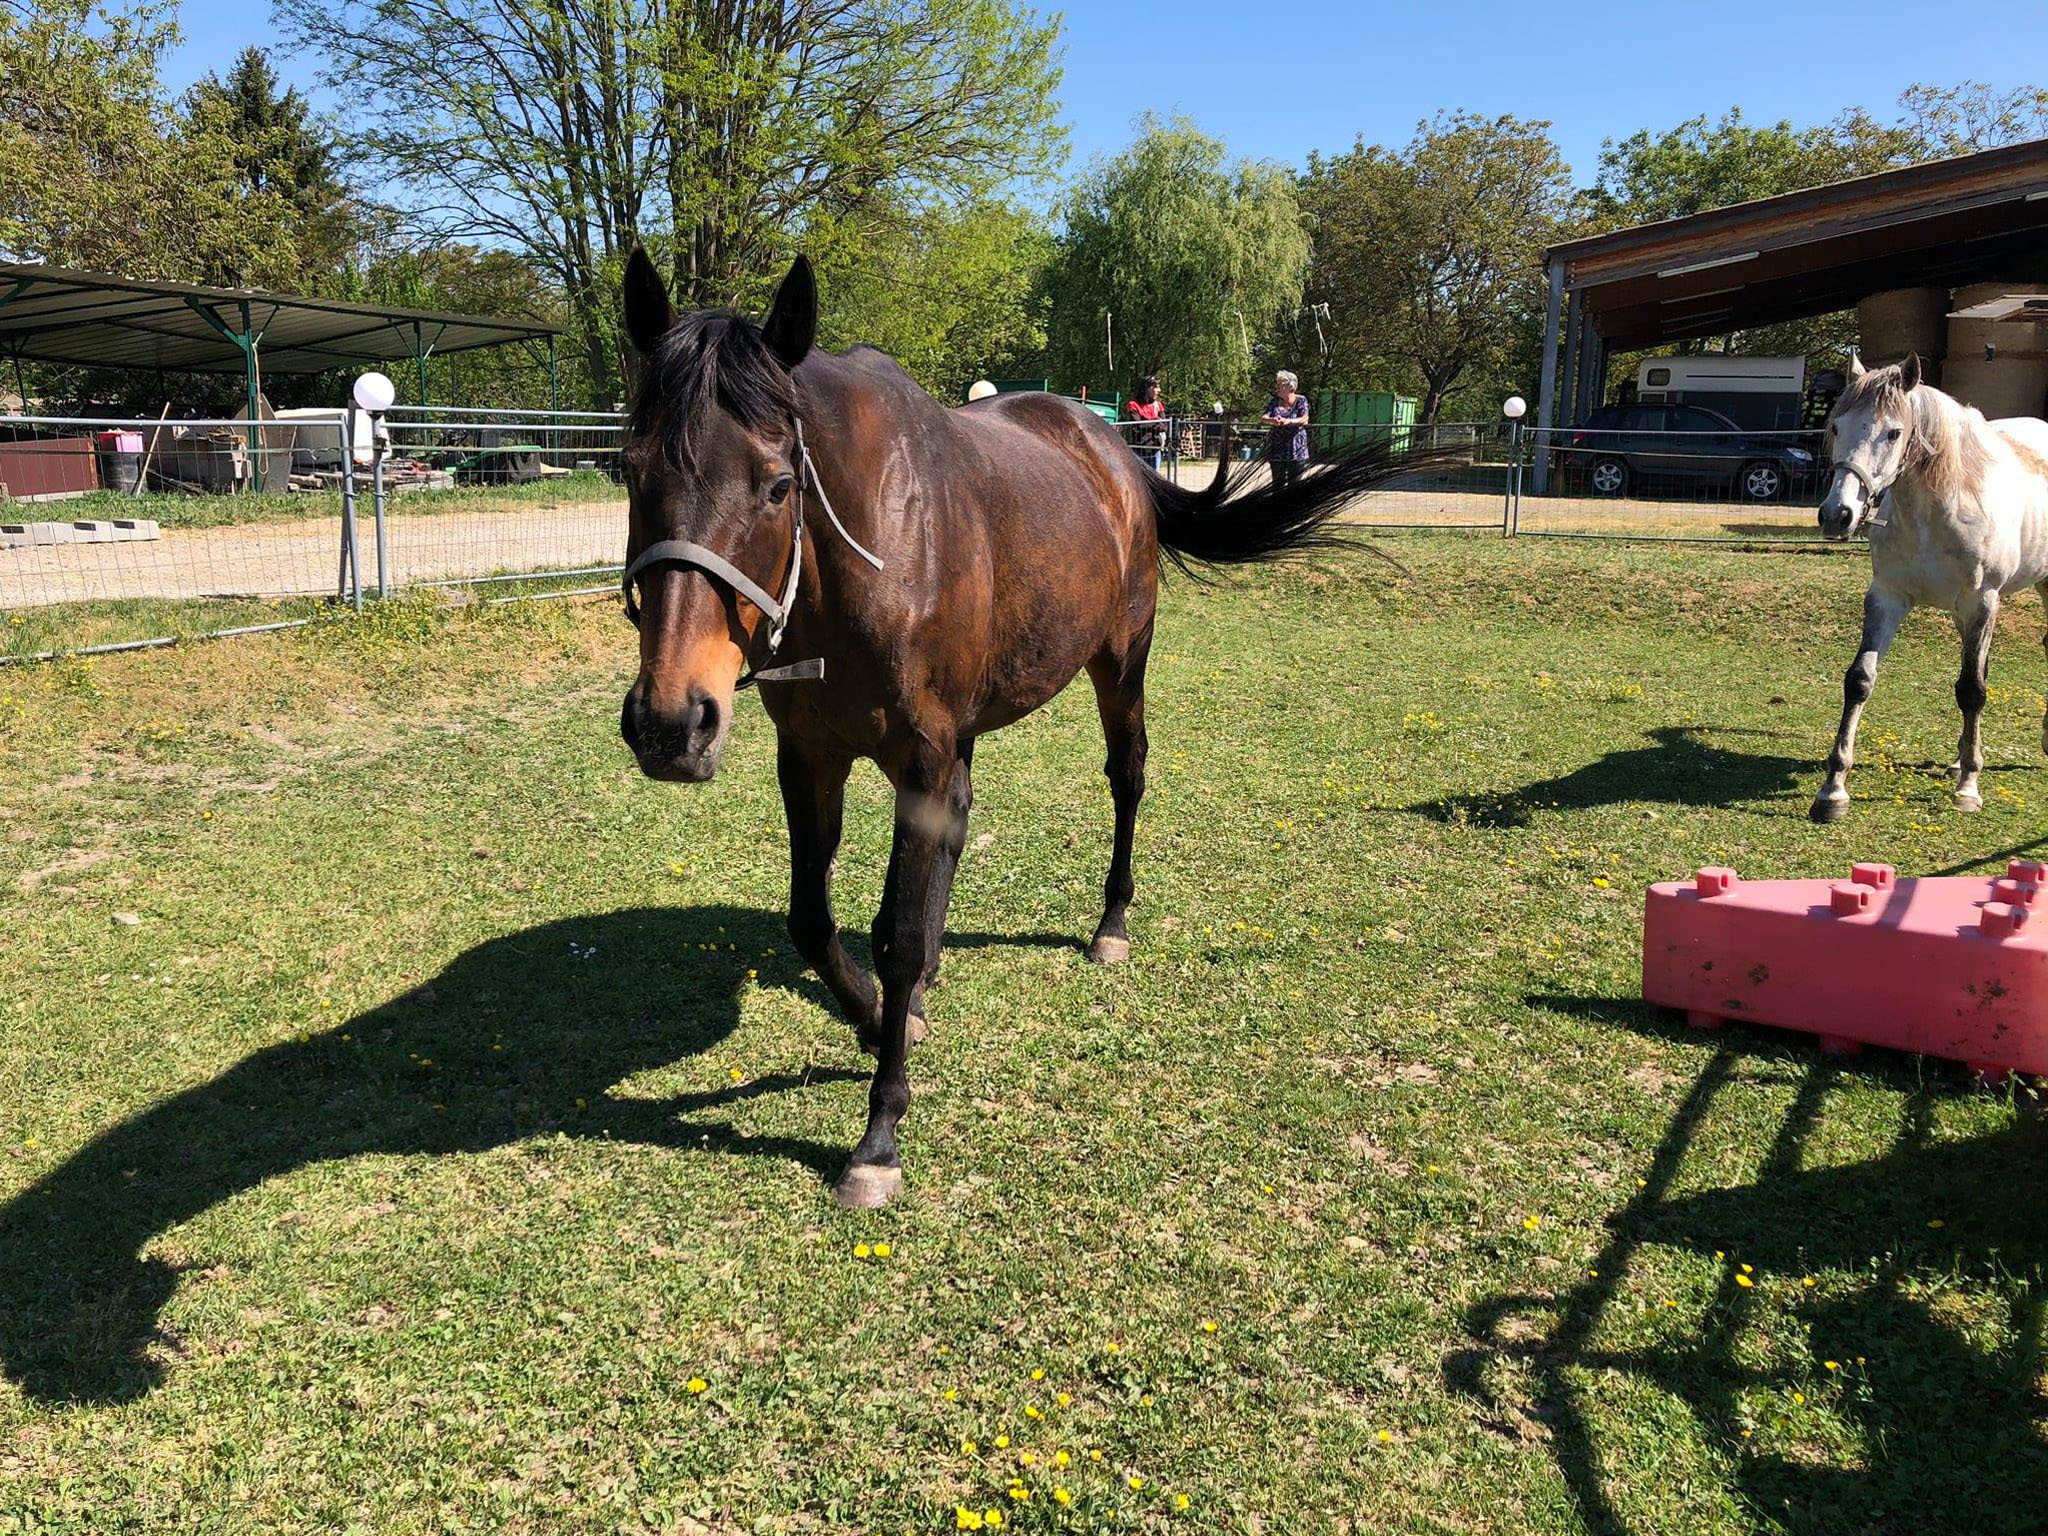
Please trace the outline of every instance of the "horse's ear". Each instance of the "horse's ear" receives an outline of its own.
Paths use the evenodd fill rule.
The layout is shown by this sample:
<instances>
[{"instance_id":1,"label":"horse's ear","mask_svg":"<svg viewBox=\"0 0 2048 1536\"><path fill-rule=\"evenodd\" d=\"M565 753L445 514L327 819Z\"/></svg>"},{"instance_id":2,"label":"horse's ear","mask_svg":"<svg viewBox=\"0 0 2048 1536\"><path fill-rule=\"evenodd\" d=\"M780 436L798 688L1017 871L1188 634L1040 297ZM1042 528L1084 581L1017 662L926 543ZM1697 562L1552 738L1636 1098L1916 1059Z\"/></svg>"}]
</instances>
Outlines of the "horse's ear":
<instances>
[{"instance_id":1,"label":"horse's ear","mask_svg":"<svg viewBox=\"0 0 2048 1536\"><path fill-rule=\"evenodd\" d=\"M1847 368L1847 377L1851 380L1861 378L1867 371L1857 350L1851 349L1848 355Z\"/></svg>"},{"instance_id":2,"label":"horse's ear","mask_svg":"<svg viewBox=\"0 0 2048 1536\"><path fill-rule=\"evenodd\" d=\"M1900 364L1901 387L1906 393L1910 393L1918 387L1922 378L1922 365L1918 354L1909 352Z\"/></svg>"},{"instance_id":3,"label":"horse's ear","mask_svg":"<svg viewBox=\"0 0 2048 1536\"><path fill-rule=\"evenodd\" d=\"M627 332L637 349L644 355L652 356L659 341L675 324L676 317L666 286L643 247L636 245L628 260L623 281L624 315Z\"/></svg>"},{"instance_id":4,"label":"horse's ear","mask_svg":"<svg viewBox=\"0 0 2048 1536\"><path fill-rule=\"evenodd\" d=\"M794 369L809 354L815 339L818 315L818 293L813 269L806 256L799 254L778 290L763 328L764 338L775 355L787 369Z\"/></svg>"}]
</instances>

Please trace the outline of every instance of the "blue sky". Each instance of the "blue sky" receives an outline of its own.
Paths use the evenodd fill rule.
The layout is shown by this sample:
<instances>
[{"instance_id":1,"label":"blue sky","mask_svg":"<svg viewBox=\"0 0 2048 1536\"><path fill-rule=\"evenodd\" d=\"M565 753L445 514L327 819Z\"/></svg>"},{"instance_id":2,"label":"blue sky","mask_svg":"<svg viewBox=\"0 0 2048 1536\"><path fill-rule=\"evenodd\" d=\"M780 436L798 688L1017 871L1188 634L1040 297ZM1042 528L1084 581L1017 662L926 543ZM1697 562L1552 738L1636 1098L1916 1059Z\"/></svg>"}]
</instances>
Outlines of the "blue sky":
<instances>
[{"instance_id":1,"label":"blue sky","mask_svg":"<svg viewBox=\"0 0 2048 1536\"><path fill-rule=\"evenodd\" d=\"M1062 95L1076 162L1127 143L1132 120L1146 110L1185 112L1240 153L1300 163L1311 149L1341 150L1362 133L1370 142L1403 143L1418 120L1443 107L1547 120L1580 181L1592 179L1602 139L1740 105L1753 120L1823 121L1856 104L1887 114L1908 83L1984 80L2002 88L2048 82L2048 34L2041 0L1839 0L1822 6L1786 0L1585 0L1548 8L1490 0L1281 1L1175 0L1162 6L1099 0L1067 11L1067 74ZM226 65L243 46L273 38L267 4L248 0L184 0L185 41L170 70L175 87ZM306 62L277 61L289 78L305 78Z\"/></svg>"}]
</instances>

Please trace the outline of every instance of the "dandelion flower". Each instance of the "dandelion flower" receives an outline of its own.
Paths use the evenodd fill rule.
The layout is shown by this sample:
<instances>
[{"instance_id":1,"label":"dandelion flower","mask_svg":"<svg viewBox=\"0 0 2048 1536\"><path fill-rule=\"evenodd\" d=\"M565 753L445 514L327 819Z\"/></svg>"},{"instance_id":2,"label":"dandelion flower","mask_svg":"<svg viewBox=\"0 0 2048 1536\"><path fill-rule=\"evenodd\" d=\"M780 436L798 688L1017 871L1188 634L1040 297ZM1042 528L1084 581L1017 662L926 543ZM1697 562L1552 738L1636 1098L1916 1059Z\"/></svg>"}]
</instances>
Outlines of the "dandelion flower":
<instances>
[{"instance_id":1,"label":"dandelion flower","mask_svg":"<svg viewBox=\"0 0 2048 1536\"><path fill-rule=\"evenodd\" d=\"M1038 1407L1034 1404L1026 1405L1025 1412L1027 1417L1033 1419L1041 1418L1041 1413Z\"/></svg>"},{"instance_id":2,"label":"dandelion flower","mask_svg":"<svg viewBox=\"0 0 2048 1536\"><path fill-rule=\"evenodd\" d=\"M1007 1449L1010 1443L1010 1438L1005 1434L1000 1434L995 1437L993 1443L997 1449Z\"/></svg>"},{"instance_id":3,"label":"dandelion flower","mask_svg":"<svg viewBox=\"0 0 2048 1536\"><path fill-rule=\"evenodd\" d=\"M1540 1216L1530 1215L1524 1219L1522 1224L1525 1230L1534 1231L1540 1227Z\"/></svg>"},{"instance_id":4,"label":"dandelion flower","mask_svg":"<svg viewBox=\"0 0 2048 1536\"><path fill-rule=\"evenodd\" d=\"M1214 1320L1206 1320L1201 1324L1203 1332L1212 1334L1216 1332L1218 1325Z\"/></svg>"},{"instance_id":5,"label":"dandelion flower","mask_svg":"<svg viewBox=\"0 0 2048 1536\"><path fill-rule=\"evenodd\" d=\"M1028 1502L1031 1497L1030 1489L1021 1485L1013 1485L1009 1490L1009 1497L1019 1502Z\"/></svg>"},{"instance_id":6,"label":"dandelion flower","mask_svg":"<svg viewBox=\"0 0 2048 1536\"><path fill-rule=\"evenodd\" d=\"M744 1075L741 1069L733 1068L729 1070L730 1080L736 1083L743 1081Z\"/></svg>"},{"instance_id":7,"label":"dandelion flower","mask_svg":"<svg viewBox=\"0 0 2048 1536\"><path fill-rule=\"evenodd\" d=\"M1127 1479L1129 1487L1134 1491L1142 1490L1144 1486L1144 1479L1139 1474L1132 1474Z\"/></svg>"},{"instance_id":8,"label":"dandelion flower","mask_svg":"<svg viewBox=\"0 0 2048 1536\"><path fill-rule=\"evenodd\" d=\"M990 1508L984 1512L982 1519L985 1526L990 1529L998 1529L1003 1526L1005 1518L1000 1509Z\"/></svg>"},{"instance_id":9,"label":"dandelion flower","mask_svg":"<svg viewBox=\"0 0 2048 1536\"><path fill-rule=\"evenodd\" d=\"M891 1257L893 1250L891 1244L885 1241L874 1244L872 1248L873 1257L884 1259Z\"/></svg>"},{"instance_id":10,"label":"dandelion flower","mask_svg":"<svg viewBox=\"0 0 2048 1536\"><path fill-rule=\"evenodd\" d=\"M1377 1432L1377 1439L1383 1443L1388 1443L1392 1441L1393 1436L1390 1430L1382 1429Z\"/></svg>"},{"instance_id":11,"label":"dandelion flower","mask_svg":"<svg viewBox=\"0 0 2048 1536\"><path fill-rule=\"evenodd\" d=\"M1816 1285L1816 1280L1811 1276L1803 1278L1803 1286L1807 1288L1814 1288Z\"/></svg>"},{"instance_id":12,"label":"dandelion flower","mask_svg":"<svg viewBox=\"0 0 2048 1536\"><path fill-rule=\"evenodd\" d=\"M1070 1394L1064 1392L1057 1394L1055 1400L1057 1405L1061 1407L1069 1406L1071 1402Z\"/></svg>"},{"instance_id":13,"label":"dandelion flower","mask_svg":"<svg viewBox=\"0 0 2048 1536\"><path fill-rule=\"evenodd\" d=\"M1115 1341L1110 1341L1107 1346L1107 1352L1113 1354L1117 1353L1121 1350L1119 1343Z\"/></svg>"},{"instance_id":14,"label":"dandelion flower","mask_svg":"<svg viewBox=\"0 0 2048 1536\"><path fill-rule=\"evenodd\" d=\"M944 1399L949 1402L957 1400L958 1394L957 1388L947 1388L943 1394Z\"/></svg>"},{"instance_id":15,"label":"dandelion flower","mask_svg":"<svg viewBox=\"0 0 2048 1536\"><path fill-rule=\"evenodd\" d=\"M1837 1371L1840 1367L1838 1362L1834 1360L1825 1360L1823 1363L1825 1369L1831 1372Z\"/></svg>"},{"instance_id":16,"label":"dandelion flower","mask_svg":"<svg viewBox=\"0 0 2048 1536\"><path fill-rule=\"evenodd\" d=\"M1191 1501L1189 1495L1181 1493L1175 1496L1175 1507L1177 1511L1185 1512L1190 1506Z\"/></svg>"},{"instance_id":17,"label":"dandelion flower","mask_svg":"<svg viewBox=\"0 0 2048 1536\"><path fill-rule=\"evenodd\" d=\"M858 1243L852 1249L853 1256L857 1259L867 1259L872 1251L867 1243Z\"/></svg>"},{"instance_id":18,"label":"dandelion flower","mask_svg":"<svg viewBox=\"0 0 2048 1536\"><path fill-rule=\"evenodd\" d=\"M1045 1371L1041 1368L1035 1368L1030 1373L1030 1379L1034 1382L1040 1382L1044 1380L1045 1376Z\"/></svg>"},{"instance_id":19,"label":"dandelion flower","mask_svg":"<svg viewBox=\"0 0 2048 1536\"><path fill-rule=\"evenodd\" d=\"M984 1518L979 1512L968 1509L963 1506L956 1506L956 1530L977 1530L983 1528Z\"/></svg>"},{"instance_id":20,"label":"dandelion flower","mask_svg":"<svg viewBox=\"0 0 2048 1536\"><path fill-rule=\"evenodd\" d=\"M1148 1393L1141 1395L1140 1402L1141 1406L1146 1407L1152 1406L1154 1402L1154 1396Z\"/></svg>"},{"instance_id":21,"label":"dandelion flower","mask_svg":"<svg viewBox=\"0 0 2048 1536\"><path fill-rule=\"evenodd\" d=\"M1069 1453L1064 1450L1058 1450L1054 1457L1054 1466L1063 1469L1069 1465L1071 1459Z\"/></svg>"},{"instance_id":22,"label":"dandelion flower","mask_svg":"<svg viewBox=\"0 0 2048 1536\"><path fill-rule=\"evenodd\" d=\"M1748 1274L1739 1274L1735 1276L1736 1284L1740 1287L1746 1289L1753 1288L1754 1282Z\"/></svg>"},{"instance_id":23,"label":"dandelion flower","mask_svg":"<svg viewBox=\"0 0 2048 1536\"><path fill-rule=\"evenodd\" d=\"M1057 1503L1064 1507L1072 1504L1072 1494L1063 1486L1059 1486L1054 1489L1052 1496Z\"/></svg>"},{"instance_id":24,"label":"dandelion flower","mask_svg":"<svg viewBox=\"0 0 2048 1536\"><path fill-rule=\"evenodd\" d=\"M971 1456L976 1454L978 1450L978 1444L971 1439L963 1439L960 1446L960 1454L964 1456Z\"/></svg>"},{"instance_id":25,"label":"dandelion flower","mask_svg":"<svg viewBox=\"0 0 2048 1536\"><path fill-rule=\"evenodd\" d=\"M1020 1459L1021 1464L1028 1467L1034 1465L1036 1461L1034 1453L1026 1452L1021 1454Z\"/></svg>"},{"instance_id":26,"label":"dandelion flower","mask_svg":"<svg viewBox=\"0 0 2048 1536\"><path fill-rule=\"evenodd\" d=\"M1103 1452L1099 1449L1090 1449L1089 1456L1092 1462L1101 1462L1103 1459Z\"/></svg>"},{"instance_id":27,"label":"dandelion flower","mask_svg":"<svg viewBox=\"0 0 2048 1536\"><path fill-rule=\"evenodd\" d=\"M693 1377L686 1384L686 1391L691 1394L700 1394L708 1389L708 1382L700 1377Z\"/></svg>"}]
</instances>

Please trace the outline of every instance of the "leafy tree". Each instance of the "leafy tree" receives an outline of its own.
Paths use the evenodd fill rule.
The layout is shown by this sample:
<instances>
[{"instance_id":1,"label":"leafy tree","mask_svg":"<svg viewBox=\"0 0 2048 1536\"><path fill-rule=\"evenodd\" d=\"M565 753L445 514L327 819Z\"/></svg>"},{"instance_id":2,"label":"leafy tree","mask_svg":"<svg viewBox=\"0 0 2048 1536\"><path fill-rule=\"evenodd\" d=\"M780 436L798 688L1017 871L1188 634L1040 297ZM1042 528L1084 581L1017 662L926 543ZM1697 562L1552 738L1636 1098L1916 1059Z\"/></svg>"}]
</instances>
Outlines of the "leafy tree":
<instances>
[{"instance_id":1,"label":"leafy tree","mask_svg":"<svg viewBox=\"0 0 2048 1536\"><path fill-rule=\"evenodd\" d=\"M1251 390L1252 338L1299 307L1310 246L1291 174L1271 163L1227 160L1225 146L1184 119L1146 116L1133 146L1113 159L1096 161L1075 181L1064 203L1064 228L1047 274L1047 351L1053 373L1068 387L1108 382L1120 389L1137 374L1157 373L1169 401L1243 400ZM1107 341L1113 327L1117 377L1112 380Z\"/></svg>"},{"instance_id":2,"label":"leafy tree","mask_svg":"<svg viewBox=\"0 0 2048 1536\"><path fill-rule=\"evenodd\" d=\"M267 192L251 194L237 179L230 142L208 124L183 121L172 111L160 85L160 63L178 36L163 0L43 0L29 8L0 3L0 250L13 259L89 267L139 277L193 280L210 273L231 273L247 284L273 283L289 277L295 261L279 200Z\"/></svg>"},{"instance_id":3,"label":"leafy tree","mask_svg":"<svg viewBox=\"0 0 2048 1536\"><path fill-rule=\"evenodd\" d=\"M1980 82L1964 82L1948 89L1925 84L1909 86L1899 98L1906 130L1920 142L1921 158L1966 153L2048 136L2048 90L2025 86L2003 94Z\"/></svg>"},{"instance_id":4,"label":"leafy tree","mask_svg":"<svg viewBox=\"0 0 2048 1536\"><path fill-rule=\"evenodd\" d=\"M616 293L625 255L641 240L670 256L680 303L747 301L794 245L830 241L897 198L970 196L1049 167L1060 143L1054 112L1056 26L1039 22L1015 0L580 0L340 0L278 0L288 33L326 57L330 81L351 93L368 125L360 147L389 171L418 227L432 234L504 245L526 256L564 292L581 339L591 393L617 391Z\"/></svg>"},{"instance_id":5,"label":"leafy tree","mask_svg":"<svg viewBox=\"0 0 2048 1536\"><path fill-rule=\"evenodd\" d=\"M317 122L306 99L294 88L282 89L262 50L248 47L223 76L209 75L190 88L185 101L187 120L228 146L237 189L244 197L268 197L282 206L298 267L295 290L323 291L351 261L364 231L363 218L341 176L331 134Z\"/></svg>"},{"instance_id":6,"label":"leafy tree","mask_svg":"<svg viewBox=\"0 0 2048 1536\"><path fill-rule=\"evenodd\" d=\"M832 346L864 341L887 351L937 396L957 401L964 387L978 377L1014 377L1042 371L1045 333L1041 276L1052 255L1052 237L1040 218L1008 204L988 200L963 206L885 207L840 227L840 239L814 247L824 296L825 337Z\"/></svg>"},{"instance_id":7,"label":"leafy tree","mask_svg":"<svg viewBox=\"0 0 2048 1536\"><path fill-rule=\"evenodd\" d=\"M1415 138L1399 151L1359 143L1346 154L1327 159L1312 155L1302 191L1316 233L1308 299L1329 306L1327 379L1349 385L1389 383L1420 388L1422 421L1436 421L1454 391L1499 382L1519 354L1539 293L1541 251L1556 237L1570 195L1566 171L1545 123L1450 112L1419 125Z\"/></svg>"}]
</instances>

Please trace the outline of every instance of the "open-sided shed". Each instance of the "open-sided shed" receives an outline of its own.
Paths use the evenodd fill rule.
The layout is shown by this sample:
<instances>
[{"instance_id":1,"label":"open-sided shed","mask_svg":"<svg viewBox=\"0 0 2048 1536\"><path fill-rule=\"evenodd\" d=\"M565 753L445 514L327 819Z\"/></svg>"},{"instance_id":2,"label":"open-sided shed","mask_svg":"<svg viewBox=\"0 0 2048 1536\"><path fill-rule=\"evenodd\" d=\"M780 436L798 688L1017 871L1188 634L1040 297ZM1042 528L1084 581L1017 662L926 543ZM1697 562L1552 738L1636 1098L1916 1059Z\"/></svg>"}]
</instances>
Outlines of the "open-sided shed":
<instances>
[{"instance_id":1,"label":"open-sided shed","mask_svg":"<svg viewBox=\"0 0 2048 1536\"><path fill-rule=\"evenodd\" d=\"M1560 244L1546 251L1547 300L1537 426L1573 425L1604 398L1609 351L1651 347L1851 308L1873 293L1923 285L1947 287L2008 277L2017 266L2048 262L2048 139L1912 166ZM1536 490L1542 491L1547 454L1536 456Z\"/></svg>"},{"instance_id":2,"label":"open-sided shed","mask_svg":"<svg viewBox=\"0 0 2048 1536\"><path fill-rule=\"evenodd\" d=\"M253 419L264 374L302 374L413 359L424 400L427 361L433 355L529 341L544 347L552 385L556 375L556 341L562 327L529 317L483 317L190 284L144 281L48 266L0 264L0 358L104 367L242 374Z\"/></svg>"}]
</instances>

